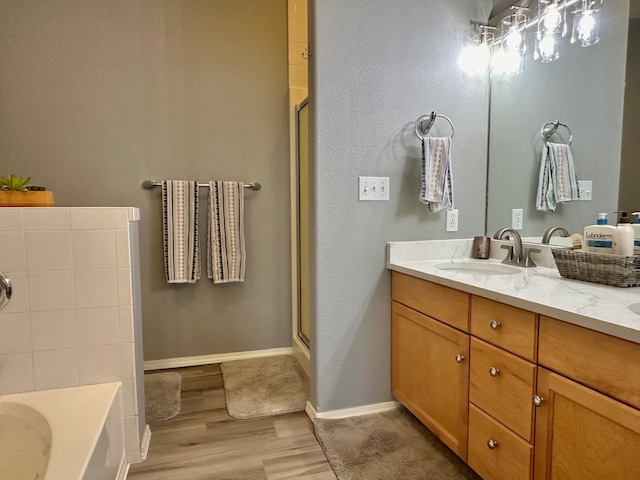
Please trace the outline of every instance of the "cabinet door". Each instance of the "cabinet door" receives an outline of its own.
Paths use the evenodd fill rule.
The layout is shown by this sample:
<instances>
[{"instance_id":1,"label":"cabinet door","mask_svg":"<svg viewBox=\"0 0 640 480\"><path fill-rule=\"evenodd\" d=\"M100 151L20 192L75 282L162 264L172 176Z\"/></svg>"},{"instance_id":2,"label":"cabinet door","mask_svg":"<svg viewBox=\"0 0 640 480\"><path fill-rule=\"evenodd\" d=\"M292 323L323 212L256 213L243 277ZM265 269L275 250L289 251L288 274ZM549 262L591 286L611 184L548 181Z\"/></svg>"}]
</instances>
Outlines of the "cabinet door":
<instances>
[{"instance_id":1,"label":"cabinet door","mask_svg":"<svg viewBox=\"0 0 640 480\"><path fill-rule=\"evenodd\" d=\"M467 456L468 404L468 359L469 339L468 335L393 301L392 306L392 394L429 428L429 429L461 458L466 462Z\"/></svg>"},{"instance_id":2,"label":"cabinet door","mask_svg":"<svg viewBox=\"0 0 640 480\"><path fill-rule=\"evenodd\" d=\"M541 406L537 408L534 475L535 480L628 480L640 478L640 411L543 368L539 368L537 394L544 399Z\"/></svg>"}]
</instances>

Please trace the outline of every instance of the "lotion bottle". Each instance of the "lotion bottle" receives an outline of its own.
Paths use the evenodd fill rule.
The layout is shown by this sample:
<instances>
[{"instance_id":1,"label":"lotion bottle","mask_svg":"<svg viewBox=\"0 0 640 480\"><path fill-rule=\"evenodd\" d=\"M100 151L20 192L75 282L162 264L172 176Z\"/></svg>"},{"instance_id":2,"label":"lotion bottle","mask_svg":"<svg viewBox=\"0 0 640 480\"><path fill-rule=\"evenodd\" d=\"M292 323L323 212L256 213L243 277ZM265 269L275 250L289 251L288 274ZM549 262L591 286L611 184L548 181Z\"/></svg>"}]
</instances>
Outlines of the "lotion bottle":
<instances>
[{"instance_id":1,"label":"lotion bottle","mask_svg":"<svg viewBox=\"0 0 640 480\"><path fill-rule=\"evenodd\" d=\"M636 220L632 227L634 231L634 255L640 255L640 212L633 212L632 215L636 215Z\"/></svg>"},{"instance_id":2,"label":"lotion bottle","mask_svg":"<svg viewBox=\"0 0 640 480\"><path fill-rule=\"evenodd\" d=\"M615 234L614 247L614 253L618 255L632 256L634 251L634 230L631 225L631 221L626 211L621 211L619 216Z\"/></svg>"},{"instance_id":3,"label":"lotion bottle","mask_svg":"<svg viewBox=\"0 0 640 480\"><path fill-rule=\"evenodd\" d=\"M607 224L607 213L598 213L598 216L596 224L585 227L584 232L584 250L593 253L597 253L614 254L614 239L616 232L616 227Z\"/></svg>"}]
</instances>

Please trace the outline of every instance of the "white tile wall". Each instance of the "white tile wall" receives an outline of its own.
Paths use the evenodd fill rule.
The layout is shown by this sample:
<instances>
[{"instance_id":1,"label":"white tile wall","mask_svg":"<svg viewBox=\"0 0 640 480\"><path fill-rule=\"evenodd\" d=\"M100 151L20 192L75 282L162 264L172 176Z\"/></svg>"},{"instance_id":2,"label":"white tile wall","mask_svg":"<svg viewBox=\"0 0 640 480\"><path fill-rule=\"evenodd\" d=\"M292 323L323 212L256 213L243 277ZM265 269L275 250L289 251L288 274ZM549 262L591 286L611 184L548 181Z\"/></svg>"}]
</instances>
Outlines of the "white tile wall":
<instances>
[{"instance_id":1,"label":"white tile wall","mask_svg":"<svg viewBox=\"0 0 640 480\"><path fill-rule=\"evenodd\" d=\"M16 393L34 390L33 373L34 375L32 352L27 353L0 355L0 372L3 372L0 376L0 393L5 394Z\"/></svg>"},{"instance_id":2,"label":"white tile wall","mask_svg":"<svg viewBox=\"0 0 640 480\"><path fill-rule=\"evenodd\" d=\"M74 274L73 270L61 270L57 271L37 271L28 273L30 309L32 311L36 311L72 309L75 307Z\"/></svg>"},{"instance_id":3,"label":"white tile wall","mask_svg":"<svg viewBox=\"0 0 640 480\"><path fill-rule=\"evenodd\" d=\"M74 266L72 259L72 254L71 231L30 231L25 233L28 271L33 272L47 271L72 270Z\"/></svg>"},{"instance_id":4,"label":"white tile wall","mask_svg":"<svg viewBox=\"0 0 640 480\"><path fill-rule=\"evenodd\" d=\"M49 208L0 208L0 268L13 282L13 296L7 307L0 311L0 395L12 393L122 380L126 420L127 451L131 461L140 460L140 442L136 383L136 363L143 360L135 357L134 317L129 222L139 220L139 209L115 207L53 207Z\"/></svg>"},{"instance_id":5,"label":"white tile wall","mask_svg":"<svg viewBox=\"0 0 640 480\"><path fill-rule=\"evenodd\" d=\"M25 241L25 236L23 231L0 231L0 244L3 248L0 248L0 263L3 267L4 271L27 271L27 261Z\"/></svg>"},{"instance_id":6,"label":"white tile wall","mask_svg":"<svg viewBox=\"0 0 640 480\"><path fill-rule=\"evenodd\" d=\"M23 209L17 208L2 208L0 211L0 231L24 231Z\"/></svg>"},{"instance_id":7,"label":"white tile wall","mask_svg":"<svg viewBox=\"0 0 640 480\"><path fill-rule=\"evenodd\" d=\"M4 314L0 319L0 354L6 354L25 353L31 351L31 327L29 313Z\"/></svg>"},{"instance_id":8,"label":"white tile wall","mask_svg":"<svg viewBox=\"0 0 640 480\"><path fill-rule=\"evenodd\" d=\"M75 309L69 309L65 310L50 310L31 313L31 326L33 347L33 351L35 351L76 348L77 344L76 313Z\"/></svg>"}]
</instances>

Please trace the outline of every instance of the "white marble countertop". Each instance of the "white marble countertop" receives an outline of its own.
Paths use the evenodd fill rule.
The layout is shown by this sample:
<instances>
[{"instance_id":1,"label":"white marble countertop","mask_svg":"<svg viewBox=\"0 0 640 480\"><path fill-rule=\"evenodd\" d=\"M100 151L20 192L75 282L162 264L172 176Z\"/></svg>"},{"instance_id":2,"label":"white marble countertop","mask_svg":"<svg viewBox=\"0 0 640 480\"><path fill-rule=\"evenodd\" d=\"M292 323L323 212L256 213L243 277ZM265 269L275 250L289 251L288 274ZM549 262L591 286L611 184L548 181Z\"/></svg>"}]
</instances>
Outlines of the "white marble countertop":
<instances>
[{"instance_id":1,"label":"white marble countertop","mask_svg":"<svg viewBox=\"0 0 640 480\"><path fill-rule=\"evenodd\" d=\"M459 290L545 315L631 341L640 343L640 315L629 310L629 305L640 302L640 287L621 288L562 278L555 267L550 268L548 247L535 245L544 252L532 256L538 265L548 265L531 268L518 268L520 273L505 275L484 275L440 269L435 266L449 262L499 264L506 251L497 248L500 242L492 241L492 258L485 260L470 259L471 240L438 240L417 242L390 242L387 246L387 268Z\"/></svg>"}]
</instances>

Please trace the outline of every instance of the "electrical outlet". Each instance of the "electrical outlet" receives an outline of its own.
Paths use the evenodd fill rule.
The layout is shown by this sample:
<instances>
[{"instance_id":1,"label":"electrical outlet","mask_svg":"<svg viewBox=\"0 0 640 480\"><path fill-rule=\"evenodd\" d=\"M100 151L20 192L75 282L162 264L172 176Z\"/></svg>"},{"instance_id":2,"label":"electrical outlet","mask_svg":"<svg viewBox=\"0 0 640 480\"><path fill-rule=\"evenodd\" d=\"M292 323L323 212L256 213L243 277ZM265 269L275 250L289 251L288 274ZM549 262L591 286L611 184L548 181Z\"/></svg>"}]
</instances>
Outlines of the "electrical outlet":
<instances>
[{"instance_id":1,"label":"electrical outlet","mask_svg":"<svg viewBox=\"0 0 640 480\"><path fill-rule=\"evenodd\" d=\"M458 231L458 209L451 209L446 211L446 232L454 232Z\"/></svg>"},{"instance_id":2,"label":"electrical outlet","mask_svg":"<svg viewBox=\"0 0 640 480\"><path fill-rule=\"evenodd\" d=\"M512 209L512 224L511 228L515 230L522 230L523 228L523 209L519 208L520 209Z\"/></svg>"},{"instance_id":3,"label":"electrical outlet","mask_svg":"<svg viewBox=\"0 0 640 480\"><path fill-rule=\"evenodd\" d=\"M586 181L578 181L579 200L584 201L588 201L592 200L592 181Z\"/></svg>"},{"instance_id":4,"label":"electrical outlet","mask_svg":"<svg viewBox=\"0 0 640 480\"><path fill-rule=\"evenodd\" d=\"M359 176L359 200L389 200L389 177L369 177Z\"/></svg>"}]
</instances>

